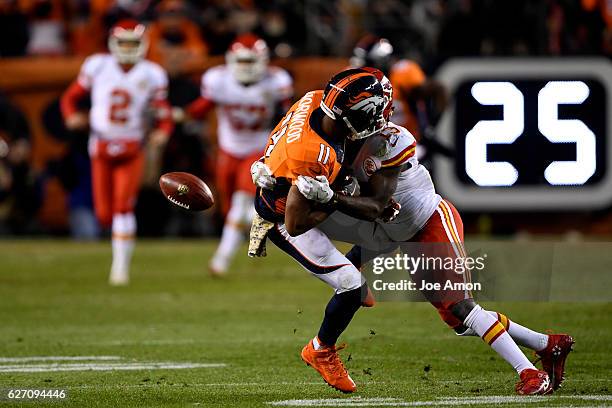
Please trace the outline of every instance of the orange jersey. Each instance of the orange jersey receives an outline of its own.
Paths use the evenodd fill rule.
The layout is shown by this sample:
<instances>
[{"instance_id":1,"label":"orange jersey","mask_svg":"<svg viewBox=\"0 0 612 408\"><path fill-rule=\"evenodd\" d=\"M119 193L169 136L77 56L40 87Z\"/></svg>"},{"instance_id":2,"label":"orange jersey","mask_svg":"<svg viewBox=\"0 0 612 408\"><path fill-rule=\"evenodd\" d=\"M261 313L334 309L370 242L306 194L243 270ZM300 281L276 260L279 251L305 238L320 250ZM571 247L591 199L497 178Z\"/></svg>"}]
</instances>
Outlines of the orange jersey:
<instances>
[{"instance_id":1,"label":"orange jersey","mask_svg":"<svg viewBox=\"0 0 612 408\"><path fill-rule=\"evenodd\" d=\"M389 78L394 90L394 103L395 111L393 115L393 121L398 124L406 128L414 135L418 138L419 130L417 119L415 114L409 106L407 102L407 94L414 88L423 84L426 80L426 76L422 69L416 62L408 60L400 60L392 66Z\"/></svg>"},{"instance_id":2,"label":"orange jersey","mask_svg":"<svg viewBox=\"0 0 612 408\"><path fill-rule=\"evenodd\" d=\"M315 177L322 175L326 177L331 184L336 179L341 167L337 157L339 146L335 146L312 127L311 118L314 114L324 114L318 109L324 92L322 90L308 92L297 102L290 109L279 123L273 130L264 151L264 162L271 170L277 181L277 185L273 191L263 190L258 195L258 201L278 216L284 215L286 199L290 186L296 183L299 175ZM259 211L260 206L256 201L256 207L262 217L270 219Z\"/></svg>"}]
</instances>

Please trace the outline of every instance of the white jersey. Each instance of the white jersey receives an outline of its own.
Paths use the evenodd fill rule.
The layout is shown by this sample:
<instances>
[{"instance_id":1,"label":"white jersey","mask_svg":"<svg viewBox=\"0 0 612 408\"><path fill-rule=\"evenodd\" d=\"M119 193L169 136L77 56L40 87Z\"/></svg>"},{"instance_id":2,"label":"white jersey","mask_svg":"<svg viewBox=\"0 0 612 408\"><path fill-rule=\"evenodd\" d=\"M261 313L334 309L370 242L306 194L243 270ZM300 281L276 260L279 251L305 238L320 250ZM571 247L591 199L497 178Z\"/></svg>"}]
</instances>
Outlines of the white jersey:
<instances>
[{"instance_id":1,"label":"white jersey","mask_svg":"<svg viewBox=\"0 0 612 408\"><path fill-rule=\"evenodd\" d=\"M267 143L269 134L273 125L272 121L279 102L289 99L292 95L292 79L286 71L277 67L268 67L266 74L259 82L246 86L237 81L229 68L225 65L220 65L209 69L202 77L202 97L215 103L218 121L218 140L220 148L231 155L241 158L263 151Z\"/></svg>"},{"instance_id":2,"label":"white jersey","mask_svg":"<svg viewBox=\"0 0 612 408\"><path fill-rule=\"evenodd\" d=\"M409 167L401 172L393 199L401 204L401 210L396 219L389 223L379 223L381 227L393 241L406 241L413 237L425 224L438 206L441 198L436 192L428 170L418 163L416 152L416 140L408 130L391 122L386 129L379 133L366 139L351 167L356 178L361 182L367 182L373 173L384 168L403 166Z\"/></svg>"},{"instance_id":3,"label":"white jersey","mask_svg":"<svg viewBox=\"0 0 612 408\"><path fill-rule=\"evenodd\" d=\"M82 66L78 79L78 83L91 93L91 108L89 114L92 137L113 140L139 140L144 137L148 125L145 116L152 100L162 100L166 98L168 81L166 73L160 66L147 60L143 60L134 65L129 71L125 72L111 54L96 54L87 58Z\"/></svg>"}]
</instances>

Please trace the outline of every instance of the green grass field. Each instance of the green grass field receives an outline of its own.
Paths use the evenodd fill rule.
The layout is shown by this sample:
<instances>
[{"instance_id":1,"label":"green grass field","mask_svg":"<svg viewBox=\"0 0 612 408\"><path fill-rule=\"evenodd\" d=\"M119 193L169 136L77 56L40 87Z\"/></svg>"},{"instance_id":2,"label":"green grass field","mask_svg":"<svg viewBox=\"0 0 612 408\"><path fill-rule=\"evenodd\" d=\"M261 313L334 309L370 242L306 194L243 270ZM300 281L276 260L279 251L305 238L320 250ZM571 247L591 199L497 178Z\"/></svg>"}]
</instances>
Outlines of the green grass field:
<instances>
[{"instance_id":1,"label":"green grass field","mask_svg":"<svg viewBox=\"0 0 612 408\"><path fill-rule=\"evenodd\" d=\"M348 368L359 388L357 394L347 397L328 387L312 369L303 365L298 351L317 331L324 307L332 291L275 248L269 248L269 258L253 261L241 255L227 279L215 281L206 275L206 265L216 242L210 241L168 241L138 242L130 287L113 289L106 284L111 247L106 243L82 244L60 241L0 242L0 388L67 388L68 399L44 404L80 407L113 406L147 407L198 406L254 407L259 406L580 406L612 406L612 359L609 348L612 341L612 305L608 303L520 303L486 304L490 309L504 311L510 318L539 330L552 329L572 333L578 341L569 359L567 381L561 391L550 397L520 398L514 395L515 372L478 338L459 338L443 325L431 305L419 303L379 303L375 308L361 310L341 339L350 346L342 352ZM86 356L84 360L51 360L47 357ZM42 358L37 361L19 360L30 355ZM23 402L23 406L36 406L37 402ZM17 406L5 399L0 405Z\"/></svg>"}]
</instances>

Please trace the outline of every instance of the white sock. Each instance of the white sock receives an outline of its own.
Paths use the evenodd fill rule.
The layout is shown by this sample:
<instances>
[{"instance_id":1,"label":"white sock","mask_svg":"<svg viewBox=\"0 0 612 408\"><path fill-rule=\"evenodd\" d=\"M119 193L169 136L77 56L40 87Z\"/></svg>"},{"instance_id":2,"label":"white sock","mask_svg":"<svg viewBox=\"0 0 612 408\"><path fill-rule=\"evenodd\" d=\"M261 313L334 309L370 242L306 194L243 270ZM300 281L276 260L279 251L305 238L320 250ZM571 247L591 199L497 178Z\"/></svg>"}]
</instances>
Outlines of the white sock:
<instances>
[{"instance_id":1,"label":"white sock","mask_svg":"<svg viewBox=\"0 0 612 408\"><path fill-rule=\"evenodd\" d=\"M211 262L211 266L220 272L225 272L233 256L238 249L244 238L244 231L242 227L238 225L227 222L224 226L220 243L215 253Z\"/></svg>"},{"instance_id":2,"label":"white sock","mask_svg":"<svg viewBox=\"0 0 612 408\"><path fill-rule=\"evenodd\" d=\"M234 255L239 248L244 238L244 233L251 223L254 213L253 196L243 191L237 191L232 196L232 201L229 213L228 213L219 245L211 261L211 266L218 272L222 273L226 271Z\"/></svg>"},{"instance_id":3,"label":"white sock","mask_svg":"<svg viewBox=\"0 0 612 408\"><path fill-rule=\"evenodd\" d=\"M508 333L513 339L518 344L536 351L542 350L547 347L548 339L548 335L534 331L526 327L520 325L515 322L508 319L504 314L491 311L487 312L499 321L500 321Z\"/></svg>"},{"instance_id":4,"label":"white sock","mask_svg":"<svg viewBox=\"0 0 612 408\"><path fill-rule=\"evenodd\" d=\"M319 337L315 336L312 341L313 343L313 348L316 350L320 350L322 347L318 340L318 338Z\"/></svg>"},{"instance_id":5,"label":"white sock","mask_svg":"<svg viewBox=\"0 0 612 408\"><path fill-rule=\"evenodd\" d=\"M494 317L477 304L473 310L469 313L464 322L467 327L471 328L505 360L519 373L525 369L536 369L533 365L522 352L507 332L502 324Z\"/></svg>"},{"instance_id":6,"label":"white sock","mask_svg":"<svg viewBox=\"0 0 612 408\"><path fill-rule=\"evenodd\" d=\"M116 214L113 216L112 231L112 244L113 260L111 270L111 276L120 279L127 279L129 272L129 268L134 246L134 241L136 230L136 220L133 213L127 213L125 214Z\"/></svg>"}]
</instances>

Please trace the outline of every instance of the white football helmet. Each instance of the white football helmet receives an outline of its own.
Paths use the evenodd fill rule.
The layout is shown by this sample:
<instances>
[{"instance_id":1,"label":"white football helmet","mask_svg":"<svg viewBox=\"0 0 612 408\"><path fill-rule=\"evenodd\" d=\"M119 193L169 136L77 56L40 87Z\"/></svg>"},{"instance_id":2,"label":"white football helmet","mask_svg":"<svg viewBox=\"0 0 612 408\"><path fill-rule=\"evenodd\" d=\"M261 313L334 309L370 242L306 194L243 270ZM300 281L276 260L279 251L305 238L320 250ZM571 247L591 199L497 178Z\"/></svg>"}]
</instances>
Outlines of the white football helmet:
<instances>
[{"instance_id":1,"label":"white football helmet","mask_svg":"<svg viewBox=\"0 0 612 408\"><path fill-rule=\"evenodd\" d=\"M264 40L253 34L245 34L238 37L231 45L226 54L226 62L237 81L244 84L251 84L260 81L265 75L269 60L269 50L267 45Z\"/></svg>"},{"instance_id":2,"label":"white football helmet","mask_svg":"<svg viewBox=\"0 0 612 408\"><path fill-rule=\"evenodd\" d=\"M148 47L148 41L145 34L145 26L134 20L122 20L111 29L108 41L108 48L117 61L122 64L135 64L145 57Z\"/></svg>"}]
</instances>

